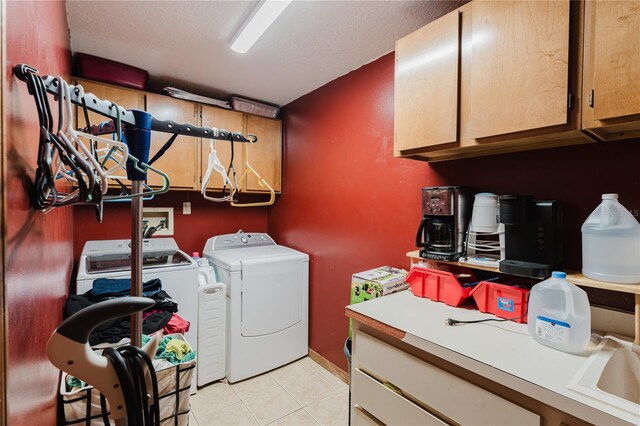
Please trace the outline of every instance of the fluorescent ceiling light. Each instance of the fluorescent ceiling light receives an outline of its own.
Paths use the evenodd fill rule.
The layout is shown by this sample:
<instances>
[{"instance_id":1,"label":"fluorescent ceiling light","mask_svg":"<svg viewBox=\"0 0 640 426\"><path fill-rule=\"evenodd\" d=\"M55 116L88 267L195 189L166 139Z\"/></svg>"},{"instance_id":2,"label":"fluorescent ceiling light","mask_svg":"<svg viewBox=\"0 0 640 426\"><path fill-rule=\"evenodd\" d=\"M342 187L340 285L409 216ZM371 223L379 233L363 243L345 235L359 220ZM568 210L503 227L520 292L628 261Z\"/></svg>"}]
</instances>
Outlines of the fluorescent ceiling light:
<instances>
[{"instance_id":1,"label":"fluorescent ceiling light","mask_svg":"<svg viewBox=\"0 0 640 426\"><path fill-rule=\"evenodd\" d=\"M246 53L286 8L290 4L292 0L263 0L254 10L252 14L232 40L231 49L239 53Z\"/></svg>"}]
</instances>

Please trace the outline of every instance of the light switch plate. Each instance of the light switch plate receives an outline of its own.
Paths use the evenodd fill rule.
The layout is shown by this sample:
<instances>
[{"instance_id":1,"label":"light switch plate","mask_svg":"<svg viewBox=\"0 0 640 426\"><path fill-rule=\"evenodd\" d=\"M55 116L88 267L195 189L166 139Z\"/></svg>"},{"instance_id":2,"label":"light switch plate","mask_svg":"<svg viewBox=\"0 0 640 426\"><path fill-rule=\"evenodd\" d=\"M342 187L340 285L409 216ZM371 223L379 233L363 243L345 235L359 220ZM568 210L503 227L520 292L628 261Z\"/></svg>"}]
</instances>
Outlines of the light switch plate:
<instances>
[{"instance_id":1,"label":"light switch plate","mask_svg":"<svg viewBox=\"0 0 640 426\"><path fill-rule=\"evenodd\" d=\"M191 203L189 202L183 202L183 214L186 215L190 215L191 213Z\"/></svg>"},{"instance_id":2,"label":"light switch plate","mask_svg":"<svg viewBox=\"0 0 640 426\"><path fill-rule=\"evenodd\" d=\"M174 235L174 221L173 208L169 207L165 208L161 207L143 207L143 221L147 220L147 228L153 227L157 227L163 219L166 221L166 228L156 231L152 236L170 236Z\"/></svg>"}]
</instances>

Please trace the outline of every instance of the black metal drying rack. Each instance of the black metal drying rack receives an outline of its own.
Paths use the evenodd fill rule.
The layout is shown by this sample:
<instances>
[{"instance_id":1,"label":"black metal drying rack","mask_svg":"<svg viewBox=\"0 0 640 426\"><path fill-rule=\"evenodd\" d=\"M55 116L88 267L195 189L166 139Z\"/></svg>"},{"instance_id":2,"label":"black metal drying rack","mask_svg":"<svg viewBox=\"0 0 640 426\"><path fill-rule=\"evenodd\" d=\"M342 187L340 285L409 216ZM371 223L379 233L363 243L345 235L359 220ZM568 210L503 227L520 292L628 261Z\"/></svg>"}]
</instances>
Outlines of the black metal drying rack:
<instances>
[{"instance_id":1,"label":"black metal drying rack","mask_svg":"<svg viewBox=\"0 0 640 426\"><path fill-rule=\"evenodd\" d=\"M165 121L157 119L147 112L138 110L126 110L118 107L115 103L100 99L91 93L85 93L75 86L70 85L71 96L69 100L73 103L113 120L105 126L92 126L87 132L95 135L115 132L120 122L125 133L130 152L142 163L148 163L151 131L155 131L172 134L174 140L177 135L182 135L201 138L243 143L256 143L258 138L254 135L247 135L222 129L206 127L198 127L191 124L180 124L169 120ZM142 296L142 271L143 263L142 242L143 238L142 231L143 197L134 195L143 193L143 185L146 180L146 171L127 167L128 178L131 182L132 208L131 255L131 296ZM140 347L142 338L142 312L132 315L131 341L133 345ZM14 75L23 82L27 82L29 73L38 73L37 69L25 64L18 64L13 68ZM59 96L58 78L45 75L42 79L48 93ZM165 152L159 152L160 156Z\"/></svg>"}]
</instances>

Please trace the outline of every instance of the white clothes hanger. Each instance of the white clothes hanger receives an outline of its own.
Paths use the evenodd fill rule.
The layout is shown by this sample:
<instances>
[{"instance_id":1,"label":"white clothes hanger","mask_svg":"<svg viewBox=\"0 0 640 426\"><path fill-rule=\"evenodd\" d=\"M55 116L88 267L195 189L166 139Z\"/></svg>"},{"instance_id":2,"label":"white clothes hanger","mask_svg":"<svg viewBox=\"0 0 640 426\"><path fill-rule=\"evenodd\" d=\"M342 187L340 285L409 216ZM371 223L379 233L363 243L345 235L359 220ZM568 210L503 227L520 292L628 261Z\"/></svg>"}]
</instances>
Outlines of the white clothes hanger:
<instances>
[{"instance_id":1,"label":"white clothes hanger","mask_svg":"<svg viewBox=\"0 0 640 426\"><path fill-rule=\"evenodd\" d=\"M94 156L88 149L79 139L74 129L73 114L73 108L71 100L71 95L69 86L66 81L59 77L59 85L61 92L65 94L66 116L65 125L63 129L59 130L59 135L67 140L75 142L85 156L85 157L93 166L99 178L102 195L106 194L107 189L106 178L106 174Z\"/></svg>"},{"instance_id":2,"label":"white clothes hanger","mask_svg":"<svg viewBox=\"0 0 640 426\"><path fill-rule=\"evenodd\" d=\"M83 156L74 146L74 144L67 136L67 132L72 122L72 116L73 112L70 99L70 91L66 82L61 76L56 78L59 87L58 104L58 127L56 136L64 142L71 151L72 156L88 163L86 172L91 173L91 176L85 176L87 181L93 179L94 183L99 185L102 192L102 184L104 177L98 164L84 145L77 143L75 145L79 147L82 152L84 147ZM85 179L81 176L72 173L62 161L58 154L52 163L56 165L54 175L55 179L64 179L72 183L78 183L78 179ZM53 197L50 206L42 211L46 214L58 205L74 199L79 199L80 191L77 189L62 197Z\"/></svg>"},{"instance_id":3,"label":"white clothes hanger","mask_svg":"<svg viewBox=\"0 0 640 426\"><path fill-rule=\"evenodd\" d=\"M105 178L117 178L116 173L121 170L125 170L126 160L129 155L128 145L120 140L109 139L74 130L73 126L69 126L68 131L81 147L86 154L88 151L91 158L95 160L98 167L102 170ZM89 152L84 144L80 139L80 137L88 139L95 151L95 155ZM124 109L116 104L111 105L116 108L118 114L122 114ZM82 85L75 86L80 91L80 96L84 96L84 91ZM113 160L114 165L105 169L106 164L109 160ZM103 190L103 195L107 193L108 186L106 181ZM101 142L104 146L100 148L96 144ZM69 111L71 111L71 104L69 99Z\"/></svg>"},{"instance_id":4,"label":"white clothes hanger","mask_svg":"<svg viewBox=\"0 0 640 426\"><path fill-rule=\"evenodd\" d=\"M92 158L95 158L98 165L103 171L105 178L118 179L126 179L126 174L120 176L118 172L126 170L126 160L129 156L129 152L127 144L122 142L93 135L80 131L75 131L75 135L78 136L79 144L84 145L80 138L86 139L95 146L96 159L92 154ZM97 143L105 144L103 147L97 147ZM106 167L112 164L114 164L110 167ZM107 192L105 190L103 194Z\"/></svg>"},{"instance_id":5,"label":"white clothes hanger","mask_svg":"<svg viewBox=\"0 0 640 426\"><path fill-rule=\"evenodd\" d=\"M91 152L79 136L89 139L89 143L95 147L98 141L102 143L106 146L95 150L110 152L112 157L119 157L125 160L128 156L128 146L124 143L87 134L83 132L76 132L74 129L73 116L73 107L71 101L71 95L69 86L64 79L58 77L58 81L60 93L58 98L60 105L59 111L60 117L57 135L65 140L68 144L74 143L78 147L82 154L82 158L89 162L92 166L94 172L97 176L96 183L100 185L100 191L104 196L108 189L108 185L107 178L115 174L116 172L125 167L126 160L119 161L115 160L115 166L104 170L102 165L97 161L100 157ZM64 178L73 183L78 181L72 174L68 173L63 163L58 159L57 177ZM44 210L45 215L55 207L57 202L66 202L78 196L79 190L77 189L59 200L54 200L52 205ZM77 86L81 94L84 94L82 86ZM114 105L120 113L120 107L114 104Z\"/></svg>"},{"instance_id":6,"label":"white clothes hanger","mask_svg":"<svg viewBox=\"0 0 640 426\"><path fill-rule=\"evenodd\" d=\"M201 191L202 194L205 199L216 202L227 202L232 200L232 196L235 190L235 188L228 176L225 168L220 161L217 155L216 146L216 142L213 140L210 141L210 151L208 159L208 166L202 182ZM223 186L229 185L230 189L229 195L218 198L207 195L207 187L211 178L212 172L215 170L222 178L223 182Z\"/></svg>"}]
</instances>

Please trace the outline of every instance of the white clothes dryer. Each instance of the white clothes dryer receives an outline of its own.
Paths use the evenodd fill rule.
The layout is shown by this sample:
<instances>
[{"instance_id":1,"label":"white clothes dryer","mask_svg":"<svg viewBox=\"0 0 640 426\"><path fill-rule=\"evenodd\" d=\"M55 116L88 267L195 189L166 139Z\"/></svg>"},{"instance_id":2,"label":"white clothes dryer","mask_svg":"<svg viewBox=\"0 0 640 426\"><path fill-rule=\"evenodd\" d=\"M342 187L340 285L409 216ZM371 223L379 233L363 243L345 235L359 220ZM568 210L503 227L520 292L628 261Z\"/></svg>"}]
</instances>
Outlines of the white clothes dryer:
<instances>
[{"instance_id":1,"label":"white clothes dryer","mask_svg":"<svg viewBox=\"0 0 640 426\"><path fill-rule=\"evenodd\" d=\"M308 355L308 295L309 255L277 244L265 233L237 233L211 237L206 243L203 254L214 268L218 280L226 283L227 301L227 319L226 323L227 345L226 378L231 384L276 368Z\"/></svg>"}]
</instances>

